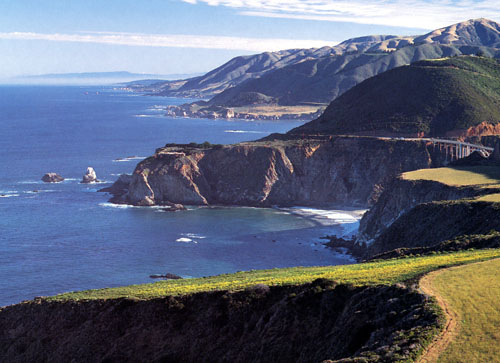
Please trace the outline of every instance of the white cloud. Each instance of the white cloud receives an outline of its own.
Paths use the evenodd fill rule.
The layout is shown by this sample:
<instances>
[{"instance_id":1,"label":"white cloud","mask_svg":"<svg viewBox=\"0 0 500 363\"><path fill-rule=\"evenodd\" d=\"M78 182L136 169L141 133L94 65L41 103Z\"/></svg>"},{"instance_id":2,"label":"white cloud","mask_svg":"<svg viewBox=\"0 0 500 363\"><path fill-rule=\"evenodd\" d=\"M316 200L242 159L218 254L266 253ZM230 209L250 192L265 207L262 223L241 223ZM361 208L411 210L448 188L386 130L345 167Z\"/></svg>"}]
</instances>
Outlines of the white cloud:
<instances>
[{"instance_id":1,"label":"white cloud","mask_svg":"<svg viewBox=\"0 0 500 363\"><path fill-rule=\"evenodd\" d=\"M240 15L310 20L385 25L413 28L435 29L473 18L485 17L494 20L500 20L500 0L373 0L369 1L359 0L348 1L344 0L212 0L180 0L191 4L204 3L214 6L222 6L237 9Z\"/></svg>"},{"instance_id":2,"label":"white cloud","mask_svg":"<svg viewBox=\"0 0 500 363\"><path fill-rule=\"evenodd\" d=\"M161 47L192 48L242 50L259 52L264 51L275 51L284 49L303 48L312 48L336 45L339 41L313 40L308 40L304 39L300 40L272 38L254 38L196 35L172 35L150 34L128 33L103 33L89 32L85 34L51 34L27 32L5 32L0 34L0 39L37 40L69 42L95 43L134 46Z\"/></svg>"}]
</instances>

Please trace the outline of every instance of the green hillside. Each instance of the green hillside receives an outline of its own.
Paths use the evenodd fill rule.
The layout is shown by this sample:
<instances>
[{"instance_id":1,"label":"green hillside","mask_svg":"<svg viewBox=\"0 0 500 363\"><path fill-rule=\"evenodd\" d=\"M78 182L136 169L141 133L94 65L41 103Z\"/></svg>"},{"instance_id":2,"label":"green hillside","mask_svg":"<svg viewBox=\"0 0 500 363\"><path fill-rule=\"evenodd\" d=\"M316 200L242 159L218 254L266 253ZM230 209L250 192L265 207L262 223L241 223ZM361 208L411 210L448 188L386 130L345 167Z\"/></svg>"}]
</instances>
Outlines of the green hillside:
<instances>
[{"instance_id":1,"label":"green hillside","mask_svg":"<svg viewBox=\"0 0 500 363\"><path fill-rule=\"evenodd\" d=\"M500 51L495 48L472 46L441 44L433 44L409 45L391 52L383 52L379 51L347 53L339 55L332 55L318 59L306 60L300 63L287 66L265 74L259 78L249 80L225 91L210 100L210 105L231 106L235 98L242 93L253 92L263 94L275 98L280 105L294 105L314 102L328 103L354 86L366 79L394 68L412 63L416 61L463 55L471 55L481 52L491 57L500 58Z\"/></svg>"},{"instance_id":2,"label":"green hillside","mask_svg":"<svg viewBox=\"0 0 500 363\"><path fill-rule=\"evenodd\" d=\"M385 72L361 83L334 100L328 107L320 118L293 130L289 133L331 133L338 134L371 132L376 134L393 133L412 134L420 132L433 136L444 136L447 132L466 129L485 121L497 124L500 120L500 61L491 58L472 56L463 56L443 59L421 61Z\"/></svg>"},{"instance_id":3,"label":"green hillside","mask_svg":"<svg viewBox=\"0 0 500 363\"><path fill-rule=\"evenodd\" d=\"M256 99L246 97L247 94L258 94L281 105L326 104L357 84L368 78L397 67L421 60L463 55L470 55L481 52L490 57L500 58L500 25L494 21L486 19L472 19L417 36L373 35L349 39L335 46L312 49L295 49L237 57L202 76L181 80L159 82L148 86L130 86L139 91L174 97L207 98L214 97L203 107L235 107L255 104Z\"/></svg>"},{"instance_id":4,"label":"green hillside","mask_svg":"<svg viewBox=\"0 0 500 363\"><path fill-rule=\"evenodd\" d=\"M383 285L389 285L410 280L428 272L444 267L465 264L500 257L500 249L485 249L447 253L440 253L427 256L385 260L361 264L315 267L299 267L264 270L257 270L200 278L161 281L153 283L95 290L72 292L48 298L54 300L68 300L111 299L125 297L139 299L148 299L174 295L182 295L202 292L224 290L241 290L259 284L264 284L272 286L305 284L320 278L333 280L339 283L352 284L356 286Z\"/></svg>"}]
</instances>

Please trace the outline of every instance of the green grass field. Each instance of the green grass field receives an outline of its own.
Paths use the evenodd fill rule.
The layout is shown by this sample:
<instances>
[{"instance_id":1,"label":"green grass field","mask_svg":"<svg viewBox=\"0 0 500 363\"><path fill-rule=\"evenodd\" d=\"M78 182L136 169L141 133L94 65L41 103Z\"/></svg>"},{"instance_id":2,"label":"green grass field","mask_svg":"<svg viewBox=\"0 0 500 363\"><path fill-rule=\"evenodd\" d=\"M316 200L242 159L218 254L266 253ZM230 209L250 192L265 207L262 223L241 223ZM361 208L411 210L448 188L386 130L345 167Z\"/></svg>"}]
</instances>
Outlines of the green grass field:
<instances>
[{"instance_id":1,"label":"green grass field","mask_svg":"<svg viewBox=\"0 0 500 363\"><path fill-rule=\"evenodd\" d=\"M452 186L479 186L485 188L500 188L500 167L496 166L471 166L469 167L444 167L440 168L424 169L403 173L402 178L409 180L429 180L438 182Z\"/></svg>"},{"instance_id":2,"label":"green grass field","mask_svg":"<svg viewBox=\"0 0 500 363\"><path fill-rule=\"evenodd\" d=\"M491 261L460 267L460 268L444 270L436 275L432 283L435 291L439 293L449 306L458 316L458 334L448 347L439 358L437 362L500 362L500 258Z\"/></svg>"},{"instance_id":3,"label":"green grass field","mask_svg":"<svg viewBox=\"0 0 500 363\"><path fill-rule=\"evenodd\" d=\"M113 288L67 293L48 298L53 300L108 299L125 297L140 299L156 298L171 295L178 295L217 290L240 290L257 284L278 285L292 285L307 283L319 278L325 278L334 280L340 283L347 283L360 286L365 285L392 284L409 280L433 270L443 267L475 262L493 258L500 257L500 249L487 249L489 250L466 251L454 253L446 253L427 256L388 260L369 263L338 266L316 267L302 267L266 270L242 272L202 278L162 281L154 283Z\"/></svg>"}]
</instances>

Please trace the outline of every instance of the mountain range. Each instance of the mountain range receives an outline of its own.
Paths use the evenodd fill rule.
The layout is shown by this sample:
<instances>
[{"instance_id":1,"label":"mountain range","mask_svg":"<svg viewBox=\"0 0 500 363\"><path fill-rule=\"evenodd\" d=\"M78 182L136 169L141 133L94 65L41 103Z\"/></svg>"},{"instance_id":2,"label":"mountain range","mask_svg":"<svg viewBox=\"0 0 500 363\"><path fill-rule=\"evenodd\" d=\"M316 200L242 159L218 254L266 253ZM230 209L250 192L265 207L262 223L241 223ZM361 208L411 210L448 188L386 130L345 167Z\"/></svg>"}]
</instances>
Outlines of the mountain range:
<instances>
[{"instance_id":1,"label":"mountain range","mask_svg":"<svg viewBox=\"0 0 500 363\"><path fill-rule=\"evenodd\" d=\"M326 104L364 80L391 69L421 60L463 55L481 54L500 59L500 24L490 20L481 18L459 23L418 36L375 35L349 39L335 46L316 49L301 49L270 52L249 56L237 57L202 76L181 80L155 83L142 89L160 95L176 97L212 98L203 106L207 108L217 106L230 107L261 103L281 105Z\"/></svg>"}]
</instances>

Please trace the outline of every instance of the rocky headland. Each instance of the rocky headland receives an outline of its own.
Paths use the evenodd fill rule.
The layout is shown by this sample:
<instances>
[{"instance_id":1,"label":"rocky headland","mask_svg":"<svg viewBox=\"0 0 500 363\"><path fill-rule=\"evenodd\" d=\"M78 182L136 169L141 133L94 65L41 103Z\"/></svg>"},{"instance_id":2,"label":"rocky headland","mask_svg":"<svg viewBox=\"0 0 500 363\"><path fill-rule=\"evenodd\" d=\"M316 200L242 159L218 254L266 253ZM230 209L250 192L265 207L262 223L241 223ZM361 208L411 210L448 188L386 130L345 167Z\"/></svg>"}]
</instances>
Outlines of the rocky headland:
<instances>
[{"instance_id":1,"label":"rocky headland","mask_svg":"<svg viewBox=\"0 0 500 363\"><path fill-rule=\"evenodd\" d=\"M284 135L272 135L263 140L233 145L217 145L213 146L168 144L164 147L156 150L155 154L139 163L127 185L120 179L109 191L119 190L110 201L135 205L169 205L173 203L197 205L219 204L223 205L268 206L278 205L283 206L305 205L324 206L338 205L369 206L377 199L383 186L401 172L441 165L446 161L444 152L425 141L342 136L297 138Z\"/></svg>"},{"instance_id":2,"label":"rocky headland","mask_svg":"<svg viewBox=\"0 0 500 363\"><path fill-rule=\"evenodd\" d=\"M229 105L222 105L210 106L204 101L198 101L198 102L176 106L172 105L166 107L166 116L173 117L195 118L214 119L230 119L249 120L253 121L260 120L301 120L310 121L320 116L324 110L325 106L307 106L307 105L288 107L282 107L276 104L263 103L259 102L241 107Z\"/></svg>"},{"instance_id":3,"label":"rocky headland","mask_svg":"<svg viewBox=\"0 0 500 363\"><path fill-rule=\"evenodd\" d=\"M497 159L497 152L500 148L500 141L496 141L496 148L487 160L475 153L466 158L455 161L443 173L452 172L450 184L433 180L414 180L401 176L394 179L382 193L375 204L365 214L361 220L357 236L346 244L361 258L368 258L402 248L421 250L441 250L440 244L453 239L473 235L487 235L500 230L500 203L494 202L499 200L500 186L498 182L500 165ZM452 178L460 173L469 173L468 179L472 181L463 185L452 185L461 182ZM483 179L485 175L489 175L489 182L485 184L474 184L475 178ZM331 242L335 247L335 238ZM336 244L345 242L340 240Z\"/></svg>"}]
</instances>

